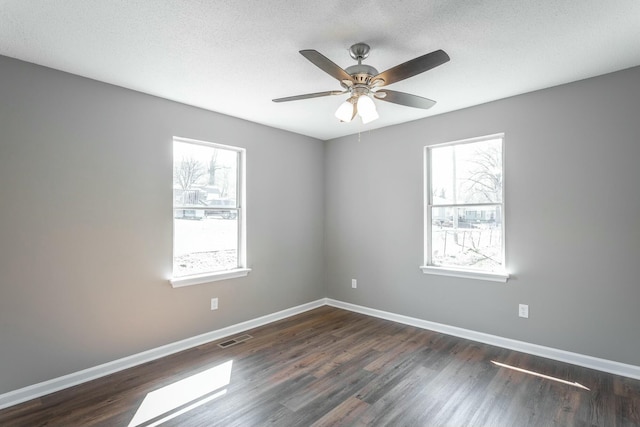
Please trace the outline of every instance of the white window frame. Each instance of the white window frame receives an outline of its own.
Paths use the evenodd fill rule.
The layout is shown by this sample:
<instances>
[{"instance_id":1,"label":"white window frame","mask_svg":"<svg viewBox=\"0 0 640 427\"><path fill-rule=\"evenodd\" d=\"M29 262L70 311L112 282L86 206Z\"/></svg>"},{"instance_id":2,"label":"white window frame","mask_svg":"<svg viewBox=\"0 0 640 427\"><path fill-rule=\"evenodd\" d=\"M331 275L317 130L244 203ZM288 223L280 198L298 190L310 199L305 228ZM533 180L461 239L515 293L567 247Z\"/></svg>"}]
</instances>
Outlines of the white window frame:
<instances>
[{"instance_id":1,"label":"white window frame","mask_svg":"<svg viewBox=\"0 0 640 427\"><path fill-rule=\"evenodd\" d=\"M247 276L251 270L247 266L246 235L246 149L239 147L210 142L178 137L174 137L172 142L188 143L191 144L234 151L238 153L237 177L237 187L236 191L237 207L232 209L237 210L238 232L237 252L238 262L238 267L234 269L221 271L215 271L192 275L177 277L178 278L171 277L169 281L172 287L176 288ZM173 234L175 231L173 213L175 207L172 202L171 211ZM173 264L174 251L173 244L174 238L172 241L172 266ZM200 209L210 209L210 207L204 207Z\"/></svg>"},{"instance_id":2,"label":"white window frame","mask_svg":"<svg viewBox=\"0 0 640 427\"><path fill-rule=\"evenodd\" d=\"M424 264L420 267L423 273L447 276L503 282L507 281L509 277L506 267L506 232L505 189L505 141L504 132L490 135L448 142L424 147L424 247ZM498 271L486 271L462 267L442 266L434 265L431 258L431 250L430 245L432 237L432 198L431 159L431 150L440 147L474 143L499 138L502 142L502 173L503 179L501 203L489 203L485 205L499 206L502 212L501 233L502 233L501 254L503 270ZM482 204L475 203L459 204L448 205L434 205L438 207L450 207L454 208L468 206L481 206Z\"/></svg>"}]
</instances>

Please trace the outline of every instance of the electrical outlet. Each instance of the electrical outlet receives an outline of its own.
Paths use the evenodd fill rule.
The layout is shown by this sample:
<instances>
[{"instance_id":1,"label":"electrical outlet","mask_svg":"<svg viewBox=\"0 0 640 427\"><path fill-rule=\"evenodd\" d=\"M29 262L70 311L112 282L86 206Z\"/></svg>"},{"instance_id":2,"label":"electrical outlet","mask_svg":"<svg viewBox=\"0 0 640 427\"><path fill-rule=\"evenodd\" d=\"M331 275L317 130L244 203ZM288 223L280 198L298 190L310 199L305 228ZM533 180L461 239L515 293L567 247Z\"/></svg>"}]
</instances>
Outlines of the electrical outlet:
<instances>
[{"instance_id":1,"label":"electrical outlet","mask_svg":"<svg viewBox=\"0 0 640 427\"><path fill-rule=\"evenodd\" d=\"M529 306L525 304L519 304L519 317L528 318L529 316Z\"/></svg>"},{"instance_id":2,"label":"electrical outlet","mask_svg":"<svg viewBox=\"0 0 640 427\"><path fill-rule=\"evenodd\" d=\"M218 298L212 298L211 301L211 310L217 310L218 308Z\"/></svg>"},{"instance_id":3,"label":"electrical outlet","mask_svg":"<svg viewBox=\"0 0 640 427\"><path fill-rule=\"evenodd\" d=\"M357 287L357 281L356 279L352 279L351 281L351 285L353 289L356 289Z\"/></svg>"}]
</instances>

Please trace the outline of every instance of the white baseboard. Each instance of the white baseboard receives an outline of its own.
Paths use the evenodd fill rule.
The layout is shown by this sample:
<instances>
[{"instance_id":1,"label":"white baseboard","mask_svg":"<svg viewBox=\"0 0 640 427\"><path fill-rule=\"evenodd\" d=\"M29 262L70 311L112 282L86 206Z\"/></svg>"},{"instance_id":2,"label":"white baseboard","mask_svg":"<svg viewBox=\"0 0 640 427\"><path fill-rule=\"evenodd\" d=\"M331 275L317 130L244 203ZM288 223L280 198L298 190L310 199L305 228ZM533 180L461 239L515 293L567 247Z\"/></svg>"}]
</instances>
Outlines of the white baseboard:
<instances>
[{"instance_id":1,"label":"white baseboard","mask_svg":"<svg viewBox=\"0 0 640 427\"><path fill-rule=\"evenodd\" d=\"M269 323L283 319L326 305L433 331L543 357L597 370L640 380L640 366L631 365L506 338L379 310L327 298L315 301L237 324L153 349L90 368L29 386L0 395L0 410L5 408L114 373L126 369L197 346L201 345L243 332Z\"/></svg>"},{"instance_id":2,"label":"white baseboard","mask_svg":"<svg viewBox=\"0 0 640 427\"><path fill-rule=\"evenodd\" d=\"M221 339L254 328L326 305L326 299L322 299L301 305L227 327L166 345L73 373L2 394L0 394L0 409L2 409L98 378L154 360L197 346Z\"/></svg>"},{"instance_id":3,"label":"white baseboard","mask_svg":"<svg viewBox=\"0 0 640 427\"><path fill-rule=\"evenodd\" d=\"M327 299L325 304L335 307L416 327L459 337L496 346L526 353L592 369L640 380L640 366L632 365L553 348L511 339L429 321L419 319L366 307L331 299Z\"/></svg>"}]
</instances>

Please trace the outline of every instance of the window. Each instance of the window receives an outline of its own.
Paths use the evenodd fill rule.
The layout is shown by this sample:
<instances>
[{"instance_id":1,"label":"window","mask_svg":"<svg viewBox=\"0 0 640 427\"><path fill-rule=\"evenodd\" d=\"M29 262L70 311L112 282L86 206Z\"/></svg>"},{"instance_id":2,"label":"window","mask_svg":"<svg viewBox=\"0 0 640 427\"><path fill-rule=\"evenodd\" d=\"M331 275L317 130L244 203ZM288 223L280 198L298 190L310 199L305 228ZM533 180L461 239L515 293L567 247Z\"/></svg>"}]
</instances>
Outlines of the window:
<instances>
[{"instance_id":1,"label":"window","mask_svg":"<svg viewBox=\"0 0 640 427\"><path fill-rule=\"evenodd\" d=\"M427 273L506 281L504 234L503 134L489 136L425 147L425 264L421 269Z\"/></svg>"},{"instance_id":2,"label":"window","mask_svg":"<svg viewBox=\"0 0 640 427\"><path fill-rule=\"evenodd\" d=\"M173 276L171 282L174 287L207 282L246 275L249 271L246 267L245 240L244 183L244 150L236 147L178 138L173 140Z\"/></svg>"}]
</instances>

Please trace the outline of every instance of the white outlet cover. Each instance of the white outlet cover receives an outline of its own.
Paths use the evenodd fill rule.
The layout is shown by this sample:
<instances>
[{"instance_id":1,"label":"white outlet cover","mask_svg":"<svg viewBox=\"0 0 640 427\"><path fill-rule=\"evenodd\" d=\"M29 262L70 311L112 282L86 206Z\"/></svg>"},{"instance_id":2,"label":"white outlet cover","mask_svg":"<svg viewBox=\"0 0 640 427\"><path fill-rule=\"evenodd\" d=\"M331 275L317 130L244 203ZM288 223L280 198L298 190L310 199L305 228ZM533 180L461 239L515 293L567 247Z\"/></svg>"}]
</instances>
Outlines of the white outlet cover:
<instances>
[{"instance_id":1,"label":"white outlet cover","mask_svg":"<svg viewBox=\"0 0 640 427\"><path fill-rule=\"evenodd\" d=\"M356 279L352 279L351 284L352 284L352 288L355 288L353 289L357 288L357 281Z\"/></svg>"},{"instance_id":2,"label":"white outlet cover","mask_svg":"<svg viewBox=\"0 0 640 427\"><path fill-rule=\"evenodd\" d=\"M525 304L519 304L519 317L528 318L529 316L529 306Z\"/></svg>"},{"instance_id":3,"label":"white outlet cover","mask_svg":"<svg viewBox=\"0 0 640 427\"><path fill-rule=\"evenodd\" d=\"M211 301L211 310L217 310L218 308L218 298L212 298Z\"/></svg>"}]
</instances>

